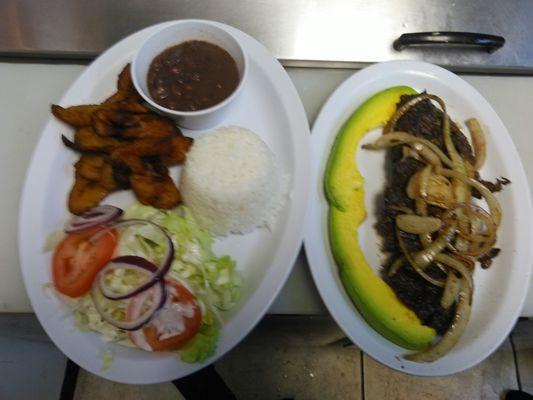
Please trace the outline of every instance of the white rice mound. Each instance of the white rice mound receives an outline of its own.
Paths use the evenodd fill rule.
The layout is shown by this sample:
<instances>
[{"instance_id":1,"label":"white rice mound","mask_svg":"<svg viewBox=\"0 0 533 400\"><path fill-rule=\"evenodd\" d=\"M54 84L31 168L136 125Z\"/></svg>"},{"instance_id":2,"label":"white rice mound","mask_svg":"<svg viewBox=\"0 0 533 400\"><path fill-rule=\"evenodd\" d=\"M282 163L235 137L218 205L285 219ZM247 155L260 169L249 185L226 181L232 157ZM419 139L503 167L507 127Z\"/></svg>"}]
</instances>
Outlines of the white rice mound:
<instances>
[{"instance_id":1,"label":"white rice mound","mask_svg":"<svg viewBox=\"0 0 533 400\"><path fill-rule=\"evenodd\" d=\"M196 140L187 155L187 159L182 173L180 189L185 204L192 209L201 226L209 230L212 234L222 236L231 233L246 233L257 227L271 226L277 214L286 201L288 185L288 177L284 175L277 164L275 156L265 143L253 132L245 128L233 126L221 128Z\"/></svg>"}]
</instances>

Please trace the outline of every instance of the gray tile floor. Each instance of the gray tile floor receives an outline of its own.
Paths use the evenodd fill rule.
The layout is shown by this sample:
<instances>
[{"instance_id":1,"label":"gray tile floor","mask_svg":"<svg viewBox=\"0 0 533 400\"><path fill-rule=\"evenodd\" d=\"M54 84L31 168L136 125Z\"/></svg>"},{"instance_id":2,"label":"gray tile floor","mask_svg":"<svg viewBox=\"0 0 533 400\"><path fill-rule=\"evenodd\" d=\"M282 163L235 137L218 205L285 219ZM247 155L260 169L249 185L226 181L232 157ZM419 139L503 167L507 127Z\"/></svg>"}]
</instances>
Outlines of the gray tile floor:
<instances>
[{"instance_id":1,"label":"gray tile floor","mask_svg":"<svg viewBox=\"0 0 533 400\"><path fill-rule=\"evenodd\" d=\"M94 400L107 399L112 400L116 399L125 400L180 400L184 399L173 384L169 382L167 383L151 385L129 385L112 382L102 379L95 375L81 370L79 374L76 388L74 396L74 400Z\"/></svg>"},{"instance_id":2,"label":"gray tile floor","mask_svg":"<svg viewBox=\"0 0 533 400\"><path fill-rule=\"evenodd\" d=\"M516 353L517 369L517 376L522 386L523 390L533 394L533 320L523 320L518 323L510 337Z\"/></svg>"},{"instance_id":3,"label":"gray tile floor","mask_svg":"<svg viewBox=\"0 0 533 400\"><path fill-rule=\"evenodd\" d=\"M372 360L353 345L348 345L342 332L328 316L305 317L301 316L267 316L241 344L215 364L215 368L238 399L368 399L372 400L465 399L499 399L504 390L522 388L533 393L533 320L519 321L510 337L492 356L476 367L451 377L431 378L412 377L393 371ZM0 320L0 399L59 399L67 360L47 338L32 314L9 315L3 314ZM116 384L80 370L74 395L74 400L88 400L105 398L127 400L183 399L172 383L144 386Z\"/></svg>"},{"instance_id":4,"label":"gray tile floor","mask_svg":"<svg viewBox=\"0 0 533 400\"><path fill-rule=\"evenodd\" d=\"M292 317L281 316L266 318L243 343L225 356L214 366L239 399L281 399L285 398L304 399L359 399L361 394L361 382L360 351L354 346L344 346L338 342L345 336L329 317Z\"/></svg>"},{"instance_id":5,"label":"gray tile floor","mask_svg":"<svg viewBox=\"0 0 533 400\"><path fill-rule=\"evenodd\" d=\"M31 399L58 399L61 391L66 364L66 358L47 337L33 314L0 314L0 400L18 399L22 400Z\"/></svg>"}]
</instances>

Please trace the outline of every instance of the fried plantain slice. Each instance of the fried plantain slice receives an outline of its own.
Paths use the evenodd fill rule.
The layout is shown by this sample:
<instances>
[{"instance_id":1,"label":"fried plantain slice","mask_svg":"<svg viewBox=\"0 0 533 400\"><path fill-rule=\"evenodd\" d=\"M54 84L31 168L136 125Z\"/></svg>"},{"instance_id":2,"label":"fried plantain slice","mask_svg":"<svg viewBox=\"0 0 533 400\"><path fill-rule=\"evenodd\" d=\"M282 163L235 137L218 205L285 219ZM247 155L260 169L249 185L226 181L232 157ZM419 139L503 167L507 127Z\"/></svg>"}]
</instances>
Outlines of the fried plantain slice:
<instances>
[{"instance_id":1,"label":"fried plantain slice","mask_svg":"<svg viewBox=\"0 0 533 400\"><path fill-rule=\"evenodd\" d=\"M77 175L98 184L107 190L112 191L117 189L118 185L115 180L113 166L107 161L107 157L100 155L82 155L79 160L75 164L75 170Z\"/></svg>"},{"instance_id":2,"label":"fried plantain slice","mask_svg":"<svg viewBox=\"0 0 533 400\"><path fill-rule=\"evenodd\" d=\"M128 140L149 138L154 139L161 139L177 135L181 135L181 131L177 127L171 119L152 114L131 114L110 109L99 109L93 115L93 126L98 134L102 136L117 136Z\"/></svg>"},{"instance_id":3,"label":"fried plantain slice","mask_svg":"<svg viewBox=\"0 0 533 400\"><path fill-rule=\"evenodd\" d=\"M119 162L124 156L131 155L139 157L144 157L157 156L162 154L165 150L166 146L164 144L168 141L164 140L142 139L129 142L121 142L120 141L121 145L112 151L111 155L112 159Z\"/></svg>"},{"instance_id":4,"label":"fried plantain slice","mask_svg":"<svg viewBox=\"0 0 533 400\"><path fill-rule=\"evenodd\" d=\"M123 101L110 104L105 104L105 103L101 105L101 109L111 110L121 112L135 114L147 114L153 112L149 108L138 102L134 101Z\"/></svg>"},{"instance_id":5,"label":"fried plantain slice","mask_svg":"<svg viewBox=\"0 0 533 400\"><path fill-rule=\"evenodd\" d=\"M119 75L117 81L117 92L104 101L105 104L119 102L119 101L130 100L141 101L141 97L136 90L133 83L131 76L131 67L129 63L122 69Z\"/></svg>"},{"instance_id":6,"label":"fried plantain slice","mask_svg":"<svg viewBox=\"0 0 533 400\"><path fill-rule=\"evenodd\" d=\"M181 131L178 129L173 120L157 115L145 114L147 115L136 115L132 116L131 121L133 126L127 127L120 134L120 136L126 139L161 139L181 135Z\"/></svg>"},{"instance_id":7,"label":"fried plantain slice","mask_svg":"<svg viewBox=\"0 0 533 400\"><path fill-rule=\"evenodd\" d=\"M115 174L113 166L109 162L105 162L102 168L99 183L100 185L110 192L118 189L119 186L115 179Z\"/></svg>"},{"instance_id":8,"label":"fried plantain slice","mask_svg":"<svg viewBox=\"0 0 533 400\"><path fill-rule=\"evenodd\" d=\"M110 192L100 185L85 178L80 175L76 174L74 185L71 189L68 200L68 207L71 213L78 215L89 210L98 205L103 198Z\"/></svg>"},{"instance_id":9,"label":"fried plantain slice","mask_svg":"<svg viewBox=\"0 0 533 400\"><path fill-rule=\"evenodd\" d=\"M119 103L120 102L133 102L139 104L143 101L142 97L136 91L128 92L119 90L105 100L102 104L106 105Z\"/></svg>"},{"instance_id":10,"label":"fried plantain slice","mask_svg":"<svg viewBox=\"0 0 533 400\"><path fill-rule=\"evenodd\" d=\"M142 174L147 168L143 159L150 158L159 157L163 165L170 166L180 164L184 162L186 158L186 154L193 142L193 139L185 136L175 136L169 139L159 140L146 139L138 140L129 143L123 144L115 149L111 153L111 158L114 162L129 168L132 173Z\"/></svg>"},{"instance_id":11,"label":"fried plantain slice","mask_svg":"<svg viewBox=\"0 0 533 400\"><path fill-rule=\"evenodd\" d=\"M66 146L83 154L75 165L75 180L68 199L69 210L78 215L96 206L109 193L118 189L132 188L140 202L160 208L172 208L181 202L181 194L168 174L168 167L183 162L194 140L183 136L173 120L156 114L142 103L142 99L135 89L131 76L130 64L122 69L117 81L117 92L100 105L92 104L67 107L52 105L52 114L62 121L76 128L73 142L62 134L62 140Z\"/></svg>"},{"instance_id":12,"label":"fried plantain slice","mask_svg":"<svg viewBox=\"0 0 533 400\"><path fill-rule=\"evenodd\" d=\"M98 182L101 178L103 168L105 164L105 160L103 156L99 155L82 155L78 161L74 165L76 173L86 179L92 181Z\"/></svg>"},{"instance_id":13,"label":"fried plantain slice","mask_svg":"<svg viewBox=\"0 0 533 400\"><path fill-rule=\"evenodd\" d=\"M181 196L177 188L169 175L149 174L133 174L130 178L131 186L137 198L141 203L158 208L169 209L173 208L181 202Z\"/></svg>"},{"instance_id":14,"label":"fried plantain slice","mask_svg":"<svg viewBox=\"0 0 533 400\"><path fill-rule=\"evenodd\" d=\"M136 92L133 82L131 74L131 65L129 62L128 65L127 63L119 74L117 80L117 88L119 91L128 92Z\"/></svg>"},{"instance_id":15,"label":"fried plantain slice","mask_svg":"<svg viewBox=\"0 0 533 400\"><path fill-rule=\"evenodd\" d=\"M117 135L119 130L109 118L109 112L113 113L113 111L103 109L95 111L92 117L92 126L94 130L99 136L108 137Z\"/></svg>"},{"instance_id":16,"label":"fried plantain slice","mask_svg":"<svg viewBox=\"0 0 533 400\"><path fill-rule=\"evenodd\" d=\"M79 129L75 132L74 139L74 144L76 148L80 151L88 151L105 152L109 152L121 145L121 142L113 138L99 136L92 127L84 127Z\"/></svg>"},{"instance_id":17,"label":"fried plantain slice","mask_svg":"<svg viewBox=\"0 0 533 400\"><path fill-rule=\"evenodd\" d=\"M113 163L122 167L125 167L128 172L128 176L131 173L142 174L146 172L146 163L141 157L134 154L130 154L126 151L122 152L119 150L112 152L111 156Z\"/></svg>"},{"instance_id":18,"label":"fried plantain slice","mask_svg":"<svg viewBox=\"0 0 533 400\"><path fill-rule=\"evenodd\" d=\"M104 109L120 111L130 113L136 113L138 114L151 112L148 108L141 104L136 102L121 102L119 103L97 105L93 104L85 105L77 105L64 108L64 107L55 104L51 105L51 111L54 116L60 120L74 127L80 128L92 125L94 112Z\"/></svg>"},{"instance_id":19,"label":"fried plantain slice","mask_svg":"<svg viewBox=\"0 0 533 400\"><path fill-rule=\"evenodd\" d=\"M125 143L113 150L110 155L113 163L127 168L131 173L142 174L146 172L147 167L143 157L157 156L161 148L160 141L148 140L139 140L133 142Z\"/></svg>"},{"instance_id":20,"label":"fried plantain slice","mask_svg":"<svg viewBox=\"0 0 533 400\"><path fill-rule=\"evenodd\" d=\"M113 166L112 167L113 179L116 185L116 189L129 189L131 185L130 184L129 179L130 175L130 171L128 167L120 164L113 163L109 165Z\"/></svg>"},{"instance_id":21,"label":"fried plantain slice","mask_svg":"<svg viewBox=\"0 0 533 400\"><path fill-rule=\"evenodd\" d=\"M164 142L165 149L161 157L162 162L167 166L171 166L180 164L184 162L186 158L186 154L192 145L194 141L192 138L184 136L175 136L169 140Z\"/></svg>"},{"instance_id":22,"label":"fried plantain slice","mask_svg":"<svg viewBox=\"0 0 533 400\"><path fill-rule=\"evenodd\" d=\"M60 120L74 127L78 127L79 128L83 127L90 126L92 122L92 113L101 107L98 105L81 105L64 108L58 105L53 104L51 107L51 111L54 116Z\"/></svg>"},{"instance_id":23,"label":"fried plantain slice","mask_svg":"<svg viewBox=\"0 0 533 400\"><path fill-rule=\"evenodd\" d=\"M105 100L103 104L109 104L119 102L126 100L127 100L127 93L122 92L120 91L116 91L116 92Z\"/></svg>"}]
</instances>

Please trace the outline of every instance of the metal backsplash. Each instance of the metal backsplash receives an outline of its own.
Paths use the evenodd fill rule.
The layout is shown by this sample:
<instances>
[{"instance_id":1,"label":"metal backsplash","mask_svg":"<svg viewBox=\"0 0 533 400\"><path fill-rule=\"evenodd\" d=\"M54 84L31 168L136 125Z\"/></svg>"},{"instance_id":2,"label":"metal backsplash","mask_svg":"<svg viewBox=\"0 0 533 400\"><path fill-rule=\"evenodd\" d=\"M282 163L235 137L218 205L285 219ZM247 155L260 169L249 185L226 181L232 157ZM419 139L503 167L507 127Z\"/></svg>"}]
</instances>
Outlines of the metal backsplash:
<instances>
[{"instance_id":1,"label":"metal backsplash","mask_svg":"<svg viewBox=\"0 0 533 400\"><path fill-rule=\"evenodd\" d=\"M518 73L533 74L533 1L527 0L454 0L206 0L46 0L0 0L0 55L10 56L90 59L130 33L155 23L172 19L193 18L211 19L231 24L255 37L286 65L313 66L360 66L367 63L396 59L420 59L442 65L457 71ZM401 34L422 31L469 31L503 36L506 42L503 48L491 53L476 49L440 48L409 48L400 52L393 49L392 44Z\"/></svg>"}]
</instances>

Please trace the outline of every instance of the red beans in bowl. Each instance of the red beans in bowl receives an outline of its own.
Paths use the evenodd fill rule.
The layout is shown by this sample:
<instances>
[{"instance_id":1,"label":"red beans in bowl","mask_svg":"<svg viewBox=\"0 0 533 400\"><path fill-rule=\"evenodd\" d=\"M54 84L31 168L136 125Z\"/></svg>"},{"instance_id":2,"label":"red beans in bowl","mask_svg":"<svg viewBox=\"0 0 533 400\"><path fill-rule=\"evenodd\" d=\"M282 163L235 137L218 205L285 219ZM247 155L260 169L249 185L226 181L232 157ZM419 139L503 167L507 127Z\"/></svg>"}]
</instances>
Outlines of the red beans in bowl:
<instances>
[{"instance_id":1,"label":"red beans in bowl","mask_svg":"<svg viewBox=\"0 0 533 400\"><path fill-rule=\"evenodd\" d=\"M154 58L149 68L147 80L149 94L156 103L171 110L180 111L194 111L206 109L221 102L232 94L239 84L239 74L235 60L227 51L216 45L203 41L194 40L185 42L167 49Z\"/></svg>"}]
</instances>

